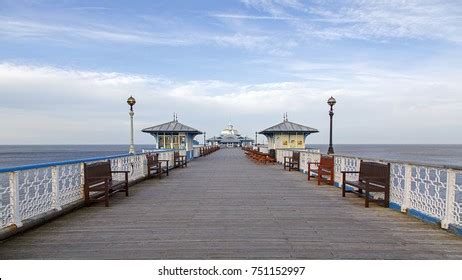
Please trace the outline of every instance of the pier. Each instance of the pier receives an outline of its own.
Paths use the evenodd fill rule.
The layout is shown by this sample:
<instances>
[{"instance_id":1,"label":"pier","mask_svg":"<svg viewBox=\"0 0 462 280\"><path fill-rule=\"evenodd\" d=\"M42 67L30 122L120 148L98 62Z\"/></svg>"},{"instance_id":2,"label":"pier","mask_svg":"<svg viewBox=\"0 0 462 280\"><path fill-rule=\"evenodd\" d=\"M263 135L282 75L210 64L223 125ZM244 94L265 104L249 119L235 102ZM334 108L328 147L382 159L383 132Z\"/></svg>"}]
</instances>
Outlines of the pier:
<instances>
[{"instance_id":1,"label":"pier","mask_svg":"<svg viewBox=\"0 0 462 280\"><path fill-rule=\"evenodd\" d=\"M308 182L305 173L284 171L280 165L258 165L247 159L241 149L220 149L206 157L199 157L191 161L186 168L175 169L167 178L145 180L131 187L129 198L120 193L112 198L110 208L101 203L78 209L38 227L16 235L0 243L0 259L269 259L462 259L462 238L433 225L391 209L373 205L366 210L363 199L354 197L342 198L339 188Z\"/></svg>"}]
</instances>

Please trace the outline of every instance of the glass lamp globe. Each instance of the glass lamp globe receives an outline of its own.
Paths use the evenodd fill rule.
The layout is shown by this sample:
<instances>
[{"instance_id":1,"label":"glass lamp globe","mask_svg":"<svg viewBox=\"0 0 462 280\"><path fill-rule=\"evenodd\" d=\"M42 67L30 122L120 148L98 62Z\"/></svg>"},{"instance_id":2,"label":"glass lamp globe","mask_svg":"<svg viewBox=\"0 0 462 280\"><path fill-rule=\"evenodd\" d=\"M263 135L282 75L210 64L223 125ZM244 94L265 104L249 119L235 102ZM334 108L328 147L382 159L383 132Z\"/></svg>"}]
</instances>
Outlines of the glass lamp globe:
<instances>
[{"instance_id":1,"label":"glass lamp globe","mask_svg":"<svg viewBox=\"0 0 462 280\"><path fill-rule=\"evenodd\" d=\"M336 103L335 97L334 99L332 96L328 99L327 104L330 106L334 106Z\"/></svg>"},{"instance_id":2,"label":"glass lamp globe","mask_svg":"<svg viewBox=\"0 0 462 280\"><path fill-rule=\"evenodd\" d=\"M127 104L131 106L131 107L135 105L136 103L135 97L134 99L131 95L127 100Z\"/></svg>"}]
</instances>

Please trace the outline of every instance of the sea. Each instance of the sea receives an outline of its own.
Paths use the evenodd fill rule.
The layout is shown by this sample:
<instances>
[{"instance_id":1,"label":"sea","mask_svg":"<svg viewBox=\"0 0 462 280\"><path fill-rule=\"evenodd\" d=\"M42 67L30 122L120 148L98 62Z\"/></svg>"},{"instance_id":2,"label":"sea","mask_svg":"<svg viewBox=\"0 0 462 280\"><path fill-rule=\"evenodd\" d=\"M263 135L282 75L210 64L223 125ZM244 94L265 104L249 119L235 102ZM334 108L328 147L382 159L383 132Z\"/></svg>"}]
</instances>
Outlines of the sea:
<instances>
[{"instance_id":1,"label":"sea","mask_svg":"<svg viewBox=\"0 0 462 280\"><path fill-rule=\"evenodd\" d=\"M419 144L411 145L404 145L398 144L394 145L348 144L334 145L335 154L350 155L371 159L392 160L406 161L418 163L455 166L462 168L462 145L423 145ZM0 145L0 168L12 167L31 164L90 158L94 157L115 155L128 153L128 145ZM327 145L317 145L313 144L308 146L310 148L320 149L323 153L327 152ZM140 152L144 149L154 149L154 145L136 145L137 151Z\"/></svg>"}]
</instances>

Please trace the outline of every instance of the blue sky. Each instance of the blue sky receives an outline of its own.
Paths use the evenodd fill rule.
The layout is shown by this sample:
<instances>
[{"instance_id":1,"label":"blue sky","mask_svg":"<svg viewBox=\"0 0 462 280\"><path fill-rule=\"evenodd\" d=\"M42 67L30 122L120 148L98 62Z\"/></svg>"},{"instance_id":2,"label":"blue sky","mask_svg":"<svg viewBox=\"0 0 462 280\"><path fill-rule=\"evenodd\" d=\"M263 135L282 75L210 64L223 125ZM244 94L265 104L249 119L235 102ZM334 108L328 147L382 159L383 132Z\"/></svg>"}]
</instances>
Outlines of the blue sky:
<instances>
[{"instance_id":1,"label":"blue sky","mask_svg":"<svg viewBox=\"0 0 462 280\"><path fill-rule=\"evenodd\" d=\"M3 131L0 144L58 144L127 143L128 121L126 99L131 93L138 101L135 107L136 142L151 143L152 139L140 132L142 128L170 120L174 111L182 122L216 136L229 120L245 135L253 136L254 132L280 122L284 112L288 112L290 120L317 128L321 132L308 138L310 143L326 143L328 139L328 120L326 100L332 95L337 98L334 137L335 143L461 143L462 99L460 80L462 65L462 2L431 0L408 1L350 0L340 1L302 0L182 1L18 1L0 0L0 92L3 101L0 107L0 125L13 128Z\"/></svg>"}]
</instances>

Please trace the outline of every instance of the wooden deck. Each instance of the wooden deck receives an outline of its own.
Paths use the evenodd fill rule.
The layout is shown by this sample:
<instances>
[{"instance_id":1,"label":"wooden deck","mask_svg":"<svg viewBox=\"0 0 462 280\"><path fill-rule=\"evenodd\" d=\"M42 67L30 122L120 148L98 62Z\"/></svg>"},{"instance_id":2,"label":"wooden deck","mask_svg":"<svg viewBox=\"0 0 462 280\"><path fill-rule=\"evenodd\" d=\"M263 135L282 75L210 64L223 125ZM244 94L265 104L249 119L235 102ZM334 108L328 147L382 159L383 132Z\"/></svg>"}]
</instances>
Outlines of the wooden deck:
<instances>
[{"instance_id":1,"label":"wooden deck","mask_svg":"<svg viewBox=\"0 0 462 280\"><path fill-rule=\"evenodd\" d=\"M462 259L462 239L438 228L397 212L373 205L365 210L363 200L352 195L344 199L336 188L308 183L303 173L283 171L281 166L259 166L247 160L240 149L223 149L213 154L191 162L188 168L173 170L168 178L148 180L131 188L131 196L127 199L122 193L112 199L110 208L106 208L101 204L78 210L42 226L10 239L0 244L0 259L164 259L168 258L183 259L267 259L458 259Z\"/></svg>"}]
</instances>

